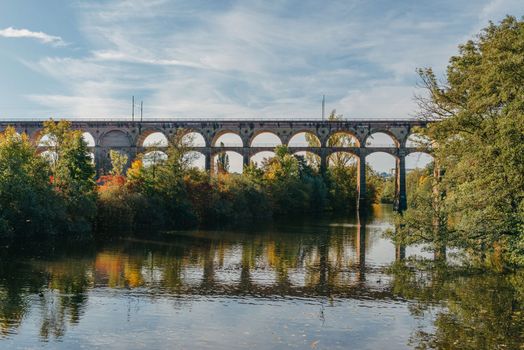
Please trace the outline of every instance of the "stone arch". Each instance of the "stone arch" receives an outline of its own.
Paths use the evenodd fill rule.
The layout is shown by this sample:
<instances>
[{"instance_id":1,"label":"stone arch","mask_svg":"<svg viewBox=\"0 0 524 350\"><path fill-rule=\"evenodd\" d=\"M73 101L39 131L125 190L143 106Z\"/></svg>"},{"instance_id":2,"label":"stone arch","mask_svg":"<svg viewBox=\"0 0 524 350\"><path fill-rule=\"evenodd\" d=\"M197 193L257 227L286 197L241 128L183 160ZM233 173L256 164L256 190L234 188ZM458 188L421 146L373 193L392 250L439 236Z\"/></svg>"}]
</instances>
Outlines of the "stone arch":
<instances>
[{"instance_id":1,"label":"stone arch","mask_svg":"<svg viewBox=\"0 0 524 350\"><path fill-rule=\"evenodd\" d=\"M387 130L381 130L374 130L367 135L365 139L364 145L369 148L378 147L394 147L398 148L400 146L400 142L398 138L391 132ZM378 140L373 138L378 137Z\"/></svg>"},{"instance_id":2,"label":"stone arch","mask_svg":"<svg viewBox=\"0 0 524 350\"><path fill-rule=\"evenodd\" d=\"M117 129L106 132L100 136L100 146L109 148L130 147L133 145L132 140L128 133Z\"/></svg>"},{"instance_id":3,"label":"stone arch","mask_svg":"<svg viewBox=\"0 0 524 350\"><path fill-rule=\"evenodd\" d=\"M282 139L275 132L268 130L257 130L251 137L249 141L249 146L252 147L275 147L283 144ZM267 142L267 143L262 141L262 142L257 141L258 146L254 144L257 138L264 137L263 135L267 135L268 138L273 138L273 141Z\"/></svg>"},{"instance_id":4,"label":"stone arch","mask_svg":"<svg viewBox=\"0 0 524 350\"><path fill-rule=\"evenodd\" d=\"M212 169L216 172L218 169L218 156L225 153L229 159L229 173L237 173L241 174L243 171L243 156L239 152L233 151L216 151L218 152L213 152L212 157L212 165L213 163Z\"/></svg>"},{"instance_id":5,"label":"stone arch","mask_svg":"<svg viewBox=\"0 0 524 350\"><path fill-rule=\"evenodd\" d=\"M158 147L166 147L168 143L168 138L163 131L157 128L150 128L141 131L137 138L136 143L136 147L153 147L152 143L158 141Z\"/></svg>"},{"instance_id":6,"label":"stone arch","mask_svg":"<svg viewBox=\"0 0 524 350\"><path fill-rule=\"evenodd\" d=\"M309 130L300 130L295 132L291 135L287 144L290 147L321 147L321 142L319 138L313 131ZM311 146L307 141L307 136L313 137Z\"/></svg>"},{"instance_id":7,"label":"stone arch","mask_svg":"<svg viewBox=\"0 0 524 350\"><path fill-rule=\"evenodd\" d=\"M211 147L220 147L220 142L224 142L224 146L231 147L243 147L244 143L240 134L236 131L228 129L224 129L217 132L212 139Z\"/></svg>"},{"instance_id":8,"label":"stone arch","mask_svg":"<svg viewBox=\"0 0 524 350\"><path fill-rule=\"evenodd\" d=\"M326 147L360 147L361 143L356 133L352 131L346 130L335 130L328 135L326 139ZM335 141L334 138L340 135L341 136L348 136L339 141ZM342 145L338 145L339 142Z\"/></svg>"}]
</instances>

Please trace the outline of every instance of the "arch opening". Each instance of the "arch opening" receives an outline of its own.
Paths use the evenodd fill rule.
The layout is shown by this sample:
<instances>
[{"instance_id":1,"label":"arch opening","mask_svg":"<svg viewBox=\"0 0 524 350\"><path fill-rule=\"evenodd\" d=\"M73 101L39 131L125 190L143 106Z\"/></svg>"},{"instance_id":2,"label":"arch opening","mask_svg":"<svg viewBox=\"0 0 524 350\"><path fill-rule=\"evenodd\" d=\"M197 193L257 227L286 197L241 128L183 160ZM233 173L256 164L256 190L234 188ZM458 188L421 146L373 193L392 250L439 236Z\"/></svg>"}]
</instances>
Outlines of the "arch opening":
<instances>
[{"instance_id":1,"label":"arch opening","mask_svg":"<svg viewBox=\"0 0 524 350\"><path fill-rule=\"evenodd\" d=\"M228 131L220 133L215 139L212 145L214 147L226 146L224 147L243 147L243 143L241 137L237 134L233 132L229 131Z\"/></svg>"},{"instance_id":2,"label":"arch opening","mask_svg":"<svg viewBox=\"0 0 524 350\"><path fill-rule=\"evenodd\" d=\"M41 158L42 157L51 165L55 164L56 163L58 159L58 154L54 151L50 150L46 150L40 153Z\"/></svg>"},{"instance_id":3,"label":"arch opening","mask_svg":"<svg viewBox=\"0 0 524 350\"><path fill-rule=\"evenodd\" d=\"M242 174L243 170L243 157L240 153L233 151L226 151L224 152L220 152L214 155L212 160L213 164L213 171L216 173L222 172Z\"/></svg>"},{"instance_id":4,"label":"arch opening","mask_svg":"<svg viewBox=\"0 0 524 350\"><path fill-rule=\"evenodd\" d=\"M376 132L369 135L366 139L366 147L398 147L399 145L398 141L392 136L386 133L382 132Z\"/></svg>"},{"instance_id":5,"label":"arch opening","mask_svg":"<svg viewBox=\"0 0 524 350\"><path fill-rule=\"evenodd\" d=\"M204 139L203 135L197 132L189 131L191 132L186 133L182 138L182 143L187 146L190 147L205 147L206 145L205 139Z\"/></svg>"},{"instance_id":6,"label":"arch opening","mask_svg":"<svg viewBox=\"0 0 524 350\"><path fill-rule=\"evenodd\" d=\"M385 178L394 177L396 173L397 158L389 153L383 152L375 152L366 156L366 165L372 170L382 177Z\"/></svg>"},{"instance_id":7,"label":"arch opening","mask_svg":"<svg viewBox=\"0 0 524 350\"><path fill-rule=\"evenodd\" d=\"M335 168L352 167L357 165L359 160L357 156L352 153L343 151L334 152L329 155L327 159L327 166Z\"/></svg>"},{"instance_id":8,"label":"arch opening","mask_svg":"<svg viewBox=\"0 0 524 350\"><path fill-rule=\"evenodd\" d=\"M302 157L306 163L307 165L316 170L320 170L321 161L321 157L318 155L312 152L306 151L300 151L293 154L296 156L301 157Z\"/></svg>"},{"instance_id":9,"label":"arch opening","mask_svg":"<svg viewBox=\"0 0 524 350\"><path fill-rule=\"evenodd\" d=\"M410 134L406 141L406 142L405 146L411 148L421 148L426 149L431 147L431 139L427 136L415 133L411 133L413 134Z\"/></svg>"},{"instance_id":10,"label":"arch opening","mask_svg":"<svg viewBox=\"0 0 524 350\"><path fill-rule=\"evenodd\" d=\"M262 151L255 154L250 157L250 162L254 164L257 168L261 168L265 160L268 160L275 157L276 155L274 152L270 151Z\"/></svg>"},{"instance_id":11,"label":"arch opening","mask_svg":"<svg viewBox=\"0 0 524 350\"><path fill-rule=\"evenodd\" d=\"M433 159L429 154L421 152L413 152L405 157L406 172L405 179L405 204L407 208L422 202L430 203L435 199L433 198L434 192L434 166Z\"/></svg>"},{"instance_id":12,"label":"arch opening","mask_svg":"<svg viewBox=\"0 0 524 350\"><path fill-rule=\"evenodd\" d=\"M144 167L148 167L156 165L159 165L166 161L168 157L167 154L161 151L151 151L144 154L143 155L142 159Z\"/></svg>"},{"instance_id":13,"label":"arch opening","mask_svg":"<svg viewBox=\"0 0 524 350\"><path fill-rule=\"evenodd\" d=\"M412 152L405 157L406 170L407 172L414 169L421 169L426 168L429 164L433 162L434 159L433 156L425 152Z\"/></svg>"},{"instance_id":14,"label":"arch opening","mask_svg":"<svg viewBox=\"0 0 524 350\"><path fill-rule=\"evenodd\" d=\"M289 147L320 147L321 145L320 141L316 135L310 132L301 132L294 134L289 141L288 144Z\"/></svg>"},{"instance_id":15,"label":"arch opening","mask_svg":"<svg viewBox=\"0 0 524 350\"><path fill-rule=\"evenodd\" d=\"M250 145L252 147L275 147L283 144L281 140L275 133L271 132L262 132L260 133L259 133L251 140Z\"/></svg>"},{"instance_id":16,"label":"arch opening","mask_svg":"<svg viewBox=\"0 0 524 350\"><path fill-rule=\"evenodd\" d=\"M43 134L38 140L38 144L37 142L38 147L53 147L57 145L57 141L55 136L51 134Z\"/></svg>"},{"instance_id":17,"label":"arch opening","mask_svg":"<svg viewBox=\"0 0 524 350\"><path fill-rule=\"evenodd\" d=\"M184 162L186 162L190 168L195 168L201 170L205 170L205 156L203 153L196 151L188 151L184 156Z\"/></svg>"},{"instance_id":18,"label":"arch opening","mask_svg":"<svg viewBox=\"0 0 524 350\"><path fill-rule=\"evenodd\" d=\"M367 197L373 196L375 200L379 200L381 203L394 205L396 199L397 183L396 179L397 175L397 158L389 153L383 152L375 152L366 156L366 180L367 184L366 193Z\"/></svg>"},{"instance_id":19,"label":"arch opening","mask_svg":"<svg viewBox=\"0 0 524 350\"><path fill-rule=\"evenodd\" d=\"M151 148L152 147L167 147L168 145L168 140L166 136L163 133L159 132L153 132L146 136L142 142L142 146L145 147Z\"/></svg>"},{"instance_id":20,"label":"arch opening","mask_svg":"<svg viewBox=\"0 0 524 350\"><path fill-rule=\"evenodd\" d=\"M83 132L82 137L85 143L86 143L88 147L95 147L96 143L95 144L95 140L91 133L87 132Z\"/></svg>"},{"instance_id":21,"label":"arch opening","mask_svg":"<svg viewBox=\"0 0 524 350\"><path fill-rule=\"evenodd\" d=\"M327 144L328 147L360 147L360 143L356 137L356 136L351 133L344 131L334 132L328 139Z\"/></svg>"}]
</instances>

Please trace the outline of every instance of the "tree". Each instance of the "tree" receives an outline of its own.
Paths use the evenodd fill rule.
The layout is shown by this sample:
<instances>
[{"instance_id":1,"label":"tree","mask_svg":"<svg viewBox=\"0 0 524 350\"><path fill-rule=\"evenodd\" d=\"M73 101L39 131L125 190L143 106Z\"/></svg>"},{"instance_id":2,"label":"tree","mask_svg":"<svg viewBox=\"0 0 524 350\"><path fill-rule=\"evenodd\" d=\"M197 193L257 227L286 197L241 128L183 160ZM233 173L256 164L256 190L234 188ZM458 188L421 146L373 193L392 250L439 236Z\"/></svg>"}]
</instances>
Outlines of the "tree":
<instances>
[{"instance_id":1,"label":"tree","mask_svg":"<svg viewBox=\"0 0 524 350\"><path fill-rule=\"evenodd\" d=\"M355 210L356 206L357 196L357 164L355 156L347 152L337 152L330 155L326 164L328 168L324 175L324 181L327 185L327 189L328 202L332 210L337 211ZM349 134L338 133L330 136L327 142L327 147L351 147L355 145L354 140ZM336 110L332 110L328 118L329 121L336 121L340 120L344 117L336 112ZM309 136L308 141L309 145L313 147L319 142L316 139Z\"/></svg>"},{"instance_id":2,"label":"tree","mask_svg":"<svg viewBox=\"0 0 524 350\"><path fill-rule=\"evenodd\" d=\"M182 227L195 224L196 220L196 215L191 209L191 203L188 197L184 180L185 175L190 171L193 158L191 151L192 149L192 140L186 136L188 131L180 129L168 139L168 146L166 150L167 158L154 166L148 167L142 167L138 172L140 175L140 188L142 192L146 197L150 197L150 208L157 208L152 216L159 222L164 222L160 225L169 228Z\"/></svg>"},{"instance_id":3,"label":"tree","mask_svg":"<svg viewBox=\"0 0 524 350\"><path fill-rule=\"evenodd\" d=\"M111 150L110 151L110 157L112 168L111 174L116 176L120 176L124 174L124 170L128 162L128 157L127 155L117 151Z\"/></svg>"},{"instance_id":4,"label":"tree","mask_svg":"<svg viewBox=\"0 0 524 350\"><path fill-rule=\"evenodd\" d=\"M218 155L217 160L217 172L220 174L229 172L229 157L226 152L222 152ZM221 141L220 146L220 147L224 147L224 143L222 142Z\"/></svg>"},{"instance_id":5,"label":"tree","mask_svg":"<svg viewBox=\"0 0 524 350\"><path fill-rule=\"evenodd\" d=\"M439 122L430 124L425 134L436 141L435 158L444 171L442 183L443 203L439 208L446 211L449 218L446 222L456 245L468 249L471 255L485 262L504 260L513 264L524 264L524 22L508 16L498 25L490 23L475 40L471 40L459 47L459 54L451 58L447 69L445 82L440 83L432 69L419 69L422 85L428 95L418 97L421 114L426 120Z\"/></svg>"},{"instance_id":6,"label":"tree","mask_svg":"<svg viewBox=\"0 0 524 350\"><path fill-rule=\"evenodd\" d=\"M13 127L9 127L0 135L0 236L14 238L42 236L55 233L59 230L59 221L62 217L61 203L49 180L50 178L49 166L42 157L38 157L26 134L18 135Z\"/></svg>"},{"instance_id":7,"label":"tree","mask_svg":"<svg viewBox=\"0 0 524 350\"><path fill-rule=\"evenodd\" d=\"M67 227L70 232L77 233L83 233L91 231L91 225L96 213L96 194L95 171L89 152L88 146L84 140L80 130L72 130L70 122L66 121L55 122L52 120L44 122L44 133L51 136L53 143L53 148L56 153L56 161L52 166L53 184L59 194L64 200L66 204L67 216Z\"/></svg>"}]
</instances>

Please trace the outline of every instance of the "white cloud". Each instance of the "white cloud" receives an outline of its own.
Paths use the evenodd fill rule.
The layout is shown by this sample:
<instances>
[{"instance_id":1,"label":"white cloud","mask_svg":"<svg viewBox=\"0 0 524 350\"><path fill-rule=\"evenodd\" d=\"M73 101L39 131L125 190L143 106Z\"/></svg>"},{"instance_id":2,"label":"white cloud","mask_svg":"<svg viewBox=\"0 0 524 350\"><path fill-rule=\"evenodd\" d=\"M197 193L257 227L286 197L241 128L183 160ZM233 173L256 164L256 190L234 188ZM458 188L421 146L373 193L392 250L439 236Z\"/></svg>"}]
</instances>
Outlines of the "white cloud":
<instances>
[{"instance_id":1,"label":"white cloud","mask_svg":"<svg viewBox=\"0 0 524 350\"><path fill-rule=\"evenodd\" d=\"M379 86L371 87L364 90L350 90L345 97L340 100L340 106L339 111L345 111L346 117L355 118L363 118L367 117L378 118L393 118L404 119L413 117L416 107L414 99L415 88L410 86L395 85L385 86Z\"/></svg>"},{"instance_id":2,"label":"white cloud","mask_svg":"<svg viewBox=\"0 0 524 350\"><path fill-rule=\"evenodd\" d=\"M50 44L54 46L62 46L66 45L66 44L61 37L57 36L50 35L43 32L37 32L31 31L27 29L16 29L12 27L10 27L0 30L0 36L8 38L30 38L35 39L41 42L46 44Z\"/></svg>"},{"instance_id":3,"label":"white cloud","mask_svg":"<svg viewBox=\"0 0 524 350\"><path fill-rule=\"evenodd\" d=\"M206 66L198 62L194 62L171 59L164 59L152 57L148 57L132 55L119 51L103 50L101 51L94 51L93 54L94 59L100 61L111 61L133 63L144 64L148 65L171 66L181 66L197 68L203 68Z\"/></svg>"},{"instance_id":4,"label":"white cloud","mask_svg":"<svg viewBox=\"0 0 524 350\"><path fill-rule=\"evenodd\" d=\"M416 89L416 68L432 66L438 73L443 71L449 58L479 19L480 9L489 16L514 0L492 0L491 5L477 4L454 16L442 16L423 7L407 10L403 4L382 7L359 1L331 2L327 5L312 1L301 1L299 6L291 0L272 3L261 1L245 2L241 1L204 3L186 0L125 0L112 0L101 3L79 3L79 28L87 49L73 58L46 58L25 64L63 85L63 91L53 91L49 99L43 94L32 94L31 100L58 111L85 116L93 113L93 106L105 115L124 115L127 111L131 94L144 100L148 116L241 117L306 117L319 116L321 95L327 94L328 106L349 117L409 117L417 110L412 97ZM449 6L434 4L435 8L447 14Z\"/></svg>"},{"instance_id":5,"label":"white cloud","mask_svg":"<svg viewBox=\"0 0 524 350\"><path fill-rule=\"evenodd\" d=\"M98 97L95 95L85 96L55 95L29 95L28 99L46 107L46 111L53 117L68 118L72 117L87 118L93 118L110 119L113 117L122 117L124 114L115 115L112 111L126 111L131 109L128 104L121 100L110 98Z\"/></svg>"},{"instance_id":6,"label":"white cloud","mask_svg":"<svg viewBox=\"0 0 524 350\"><path fill-rule=\"evenodd\" d=\"M491 0L482 8L479 14L479 18L481 21L482 28L486 26L488 21L490 20L496 23L501 20L507 15L516 14L518 18L524 14L524 5L522 0Z\"/></svg>"}]
</instances>

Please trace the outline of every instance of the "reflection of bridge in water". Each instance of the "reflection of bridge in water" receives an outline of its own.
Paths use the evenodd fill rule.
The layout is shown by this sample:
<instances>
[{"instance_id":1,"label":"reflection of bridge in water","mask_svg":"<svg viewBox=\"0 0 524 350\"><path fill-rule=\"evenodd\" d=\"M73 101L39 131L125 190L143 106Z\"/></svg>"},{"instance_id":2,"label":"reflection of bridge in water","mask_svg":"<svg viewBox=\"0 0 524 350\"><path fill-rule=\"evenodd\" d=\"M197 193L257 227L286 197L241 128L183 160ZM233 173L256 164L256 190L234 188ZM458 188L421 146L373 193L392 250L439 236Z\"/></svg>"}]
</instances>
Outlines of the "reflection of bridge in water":
<instances>
[{"instance_id":1,"label":"reflection of bridge in water","mask_svg":"<svg viewBox=\"0 0 524 350\"><path fill-rule=\"evenodd\" d=\"M109 151L113 149L127 154L130 160L146 150L144 140L153 133L161 133L168 138L181 129L201 135L205 143L193 149L205 156L205 168L211 171L215 155L228 151L236 152L242 156L244 165L249 164L251 157L261 152L274 150L274 146L253 145L253 140L262 133L271 133L277 137L283 145L288 145L293 153L302 152L310 152L320 157L320 169L326 169L329 155L339 152L348 152L356 157L358 164L358 182L359 204L366 201L365 157L376 152L384 152L396 158L396 208L402 210L407 207L405 178L406 172L405 157L413 152L421 152L420 148L408 147L407 142L415 127L425 127L427 122L414 120L346 120L336 121L302 120L210 120L166 120L137 122L121 121L72 121L73 128L82 130L93 137L94 143L91 148L98 173L110 168ZM19 133L25 132L36 144L42 136L43 121L1 121L0 131L9 125L14 126ZM306 145L290 146L290 141L296 134L305 133L313 136L318 141L318 147ZM384 133L390 136L394 145L387 147L370 147L367 142L377 133ZM330 147L329 142L330 137L339 133L350 135L355 143L346 147ZM222 147L217 144L217 140L225 134L236 134L242 142Z\"/></svg>"},{"instance_id":2,"label":"reflection of bridge in water","mask_svg":"<svg viewBox=\"0 0 524 350\"><path fill-rule=\"evenodd\" d=\"M129 240L121 253L116 254L110 249L97 254L95 269L92 274L96 285L109 285L132 288L145 286L154 294L200 295L208 296L299 297L318 297L391 299L395 298L384 275L383 266L366 263L367 248L379 237L384 227L373 232L371 236L366 235L366 226L362 225L351 228L332 228L329 234L323 233L303 235L279 234L278 241L267 235L258 235L252 240L240 237L221 232L218 238L206 232L187 235L175 235L176 243ZM147 258L133 254L134 247L142 248L147 244L153 249Z\"/></svg>"},{"instance_id":3,"label":"reflection of bridge in water","mask_svg":"<svg viewBox=\"0 0 524 350\"><path fill-rule=\"evenodd\" d=\"M39 258L7 257L0 272L0 295L11 297L0 299L0 319L15 320L7 324L0 323L0 332L11 332L19 327L29 312L42 313L42 329L49 327L61 337L65 333L68 323L78 324L87 312L87 306L100 301L99 297L126 300L141 298L145 300L172 300L189 305L197 298L210 299L238 298L250 303L258 299L273 300L283 299L296 300L310 299L317 304L319 300L402 300L393 290L393 277L384 273L384 269L395 259L394 247L388 243L385 251L382 233L388 227L383 224L391 222L392 210L382 206L375 209L373 216L366 218L367 225L357 219L351 219L345 224L332 226L330 221L315 221L298 225L292 223L255 232L207 231L174 232L165 240L130 239L110 244L104 248L81 246L77 250L69 247L64 250L54 248L48 256L39 249Z\"/></svg>"}]
</instances>

